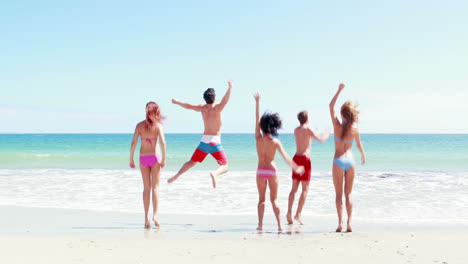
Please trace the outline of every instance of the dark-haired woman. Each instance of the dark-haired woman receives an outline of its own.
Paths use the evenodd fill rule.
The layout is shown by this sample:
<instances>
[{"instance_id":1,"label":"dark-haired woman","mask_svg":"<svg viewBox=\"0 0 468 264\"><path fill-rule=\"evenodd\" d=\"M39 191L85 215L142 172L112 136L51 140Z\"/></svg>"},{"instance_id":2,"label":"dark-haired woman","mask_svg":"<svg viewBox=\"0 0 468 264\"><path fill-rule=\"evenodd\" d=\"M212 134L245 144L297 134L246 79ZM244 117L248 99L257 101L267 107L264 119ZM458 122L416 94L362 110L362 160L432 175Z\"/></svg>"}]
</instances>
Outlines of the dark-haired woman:
<instances>
[{"instance_id":1,"label":"dark-haired woman","mask_svg":"<svg viewBox=\"0 0 468 264\"><path fill-rule=\"evenodd\" d=\"M143 191L143 200L145 216L145 229L150 227L149 211L150 203L150 196L152 197L153 209L153 220L156 227L160 226L157 216L159 196L159 185L161 168L164 168L166 160L166 146L163 129L161 122L163 118L161 115L160 108L155 102L149 102L146 106L146 119L138 124L137 123L131 144L129 166L135 169L134 156L135 149L138 142L138 138L141 137L140 158L140 169L144 186ZM156 147L158 144L158 138L160 141L162 157L161 159L156 153Z\"/></svg>"},{"instance_id":2,"label":"dark-haired woman","mask_svg":"<svg viewBox=\"0 0 468 264\"><path fill-rule=\"evenodd\" d=\"M355 164L352 152L352 145L354 140L356 141L356 145L361 154L361 161L363 165L366 160L365 154L360 139L360 134L356 126L359 113L356 108L356 105L349 101L346 101L342 106L340 111L342 123L340 123L335 113L334 107L339 95L346 85L340 83L338 90L329 105L331 117L334 129L335 151L332 173L336 196L335 200L338 217L338 226L335 232L341 232L342 228L342 207L343 185L344 182L344 191L346 203L346 209L348 217L346 232L352 232L352 208L353 206L351 198L353 183L355 175Z\"/></svg>"},{"instance_id":3,"label":"dark-haired woman","mask_svg":"<svg viewBox=\"0 0 468 264\"><path fill-rule=\"evenodd\" d=\"M257 92L254 96L256 103L256 110L255 133L257 154L259 159L256 180L259 194L258 211L258 225L257 230L261 231L263 228L263 219L265 207L265 197L267 186L270 188L270 199L277 222L279 232L283 231L282 230L280 219L280 210L277 204L278 182L278 177L276 169L276 165L274 160L276 151L278 150L284 159L297 173L302 174L304 171L304 167L296 165L286 153L280 141L276 137L282 124L278 114L266 113L260 118L259 109L259 101L260 97Z\"/></svg>"}]
</instances>

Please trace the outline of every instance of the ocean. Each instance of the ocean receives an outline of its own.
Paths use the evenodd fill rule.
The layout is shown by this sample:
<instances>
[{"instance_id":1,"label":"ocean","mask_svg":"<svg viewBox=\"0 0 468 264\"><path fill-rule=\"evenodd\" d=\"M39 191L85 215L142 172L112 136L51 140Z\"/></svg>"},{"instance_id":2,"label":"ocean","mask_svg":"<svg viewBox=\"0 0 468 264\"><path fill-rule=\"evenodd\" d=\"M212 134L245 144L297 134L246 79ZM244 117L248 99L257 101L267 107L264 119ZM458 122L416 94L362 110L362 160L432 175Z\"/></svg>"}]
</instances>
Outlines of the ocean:
<instances>
[{"instance_id":1,"label":"ocean","mask_svg":"<svg viewBox=\"0 0 468 264\"><path fill-rule=\"evenodd\" d=\"M128 164L131 134L0 134L0 205L14 205L21 206L131 212L142 212L141 192L142 188L141 177L138 169L129 169ZM468 224L468 135L444 134L362 134L361 139L366 152L367 162L364 166L358 163L353 192L355 208L355 219L363 219L372 221L445 222ZM209 156L204 163L199 164L172 184L165 183L192 154L200 139L201 134L166 134L167 148L167 166L163 169L161 177L160 212L168 214L256 215L257 193L255 179L257 160L253 134L223 134L222 142L230 163L230 171L219 178L218 189L212 189L208 172L216 168L216 162ZM314 216L335 216L334 192L331 174L331 168L334 148L332 138L323 144L313 142L311 158L313 165L312 179L304 214ZM277 154L280 182L279 196L278 200L284 216L291 183L290 170ZM280 134L280 139L289 155L293 156L295 149L293 134ZM361 158L354 145L354 154L357 162ZM135 161L138 161L138 147L135 154ZM266 213L272 214L268 203Z\"/></svg>"}]
</instances>

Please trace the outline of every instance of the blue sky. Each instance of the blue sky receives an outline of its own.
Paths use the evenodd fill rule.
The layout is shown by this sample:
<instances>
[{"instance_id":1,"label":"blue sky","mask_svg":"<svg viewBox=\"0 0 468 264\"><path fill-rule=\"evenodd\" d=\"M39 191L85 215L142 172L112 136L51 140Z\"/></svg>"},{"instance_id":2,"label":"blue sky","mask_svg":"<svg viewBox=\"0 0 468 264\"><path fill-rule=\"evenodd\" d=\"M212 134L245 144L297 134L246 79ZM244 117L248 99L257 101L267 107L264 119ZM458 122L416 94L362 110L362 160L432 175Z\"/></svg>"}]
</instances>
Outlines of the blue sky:
<instances>
[{"instance_id":1,"label":"blue sky","mask_svg":"<svg viewBox=\"0 0 468 264\"><path fill-rule=\"evenodd\" d=\"M261 109L279 112L284 122L283 133L291 132L297 123L296 112L308 109L312 126L321 130L331 127L328 104L340 81L348 84L338 103L351 99L359 102L361 113L360 127L362 133L467 133L468 62L468 3L464 1L222 1L85 1L5 1L0 4L0 88L0 133L114 132L131 134L136 123L144 118L144 107L147 101L157 101L168 118L165 123L166 132L202 132L201 115L171 104L171 98L193 103L202 103L202 93L208 87L215 87L220 100L227 87L226 81L231 78L236 81L232 96L224 116L224 132L253 132L254 112L253 92L258 91L262 94Z\"/></svg>"}]
</instances>

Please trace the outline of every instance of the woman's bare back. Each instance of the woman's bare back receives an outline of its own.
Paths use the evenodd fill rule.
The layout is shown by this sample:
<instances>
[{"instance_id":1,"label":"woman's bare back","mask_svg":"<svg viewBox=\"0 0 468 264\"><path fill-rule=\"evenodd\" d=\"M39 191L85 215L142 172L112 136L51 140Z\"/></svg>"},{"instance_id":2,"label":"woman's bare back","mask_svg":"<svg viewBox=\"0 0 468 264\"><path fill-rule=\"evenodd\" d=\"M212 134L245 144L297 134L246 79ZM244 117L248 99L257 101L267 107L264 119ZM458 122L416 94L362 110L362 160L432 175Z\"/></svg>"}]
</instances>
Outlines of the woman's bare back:
<instances>
[{"instance_id":1,"label":"woman's bare back","mask_svg":"<svg viewBox=\"0 0 468 264\"><path fill-rule=\"evenodd\" d=\"M266 136L261 136L259 139L258 137L256 141L257 153L259 162L258 163L258 167L267 168L271 168L271 167L275 168L276 166L274 161L277 148L277 144L276 139Z\"/></svg>"},{"instance_id":2,"label":"woman's bare back","mask_svg":"<svg viewBox=\"0 0 468 264\"><path fill-rule=\"evenodd\" d=\"M145 121L143 121L138 124L138 128L141 139L140 155L146 155L155 154L156 152L156 147L158 142L159 132L159 128L160 124L156 124L152 129L151 127L147 128L145 124Z\"/></svg>"},{"instance_id":3,"label":"woman's bare back","mask_svg":"<svg viewBox=\"0 0 468 264\"><path fill-rule=\"evenodd\" d=\"M353 142L355 138L357 132L355 128L352 128L343 139L341 137L343 129L343 125L340 124L334 127L335 147L335 154L334 158L338 158L344 156L348 157L352 157L353 155L351 151L352 149Z\"/></svg>"}]
</instances>

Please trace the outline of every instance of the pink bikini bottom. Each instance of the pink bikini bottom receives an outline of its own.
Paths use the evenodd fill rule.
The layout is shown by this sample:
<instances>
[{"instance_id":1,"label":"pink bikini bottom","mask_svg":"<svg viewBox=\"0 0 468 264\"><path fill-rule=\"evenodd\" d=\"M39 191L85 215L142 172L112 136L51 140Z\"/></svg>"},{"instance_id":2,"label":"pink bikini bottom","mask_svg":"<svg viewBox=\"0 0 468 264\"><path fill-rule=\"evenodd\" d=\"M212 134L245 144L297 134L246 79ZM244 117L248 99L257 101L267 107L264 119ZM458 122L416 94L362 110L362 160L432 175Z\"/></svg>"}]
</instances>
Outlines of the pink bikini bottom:
<instances>
[{"instance_id":1,"label":"pink bikini bottom","mask_svg":"<svg viewBox=\"0 0 468 264\"><path fill-rule=\"evenodd\" d=\"M257 171L257 175L260 179L264 180L268 180L275 176L276 176L276 169L272 168L258 168Z\"/></svg>"},{"instance_id":2,"label":"pink bikini bottom","mask_svg":"<svg viewBox=\"0 0 468 264\"><path fill-rule=\"evenodd\" d=\"M145 167L149 168L154 166L158 161L159 160L157 155L153 154L154 155L141 155L140 158L140 164L144 167Z\"/></svg>"}]
</instances>

